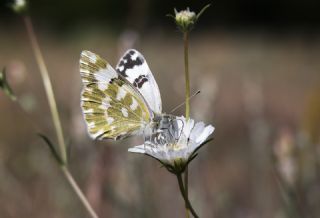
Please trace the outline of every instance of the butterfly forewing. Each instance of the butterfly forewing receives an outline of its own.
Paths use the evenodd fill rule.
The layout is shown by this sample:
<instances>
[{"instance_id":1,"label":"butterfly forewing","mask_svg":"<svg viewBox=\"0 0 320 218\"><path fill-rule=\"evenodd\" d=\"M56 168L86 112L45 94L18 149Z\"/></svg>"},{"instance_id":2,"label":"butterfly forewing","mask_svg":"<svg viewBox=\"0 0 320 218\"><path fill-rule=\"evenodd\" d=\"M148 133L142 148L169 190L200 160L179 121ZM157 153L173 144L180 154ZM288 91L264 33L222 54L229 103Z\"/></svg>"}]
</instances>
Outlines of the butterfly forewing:
<instances>
[{"instance_id":1,"label":"butterfly forewing","mask_svg":"<svg viewBox=\"0 0 320 218\"><path fill-rule=\"evenodd\" d=\"M91 52L87 51L83 51L81 54L80 63L80 69L82 80L84 85L81 98L81 105L87 125L88 131L91 137L95 139L103 139L108 138L117 139L126 137L137 133L143 129L146 124L150 122L152 116L144 99L138 91L124 78L120 75L103 59Z\"/></svg>"},{"instance_id":2,"label":"butterfly forewing","mask_svg":"<svg viewBox=\"0 0 320 218\"><path fill-rule=\"evenodd\" d=\"M142 95L146 101L151 110L157 114L161 114L162 110L162 106L160 92L158 86L148 65L141 53L133 49L129 49L131 50L126 51L120 60L116 68L117 72L127 79Z\"/></svg>"}]
</instances>

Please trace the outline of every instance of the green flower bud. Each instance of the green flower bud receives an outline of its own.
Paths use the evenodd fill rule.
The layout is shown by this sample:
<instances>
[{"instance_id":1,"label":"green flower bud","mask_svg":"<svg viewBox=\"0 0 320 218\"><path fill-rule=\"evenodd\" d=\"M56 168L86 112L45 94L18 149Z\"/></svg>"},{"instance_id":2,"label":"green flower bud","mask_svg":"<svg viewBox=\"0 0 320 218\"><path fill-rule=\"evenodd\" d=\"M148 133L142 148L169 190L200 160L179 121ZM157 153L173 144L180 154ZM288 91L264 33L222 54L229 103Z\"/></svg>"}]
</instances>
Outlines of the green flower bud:
<instances>
[{"instance_id":1,"label":"green flower bud","mask_svg":"<svg viewBox=\"0 0 320 218\"><path fill-rule=\"evenodd\" d=\"M210 5L209 3L208 5L207 5L201 9L201 11L197 14L188 8L185 10L179 11L179 12L175 9L174 8L175 15L169 14L166 16L172 17L180 30L185 33L186 32L190 31L194 26L202 14Z\"/></svg>"},{"instance_id":2,"label":"green flower bud","mask_svg":"<svg viewBox=\"0 0 320 218\"><path fill-rule=\"evenodd\" d=\"M183 31L186 31L191 30L197 19L196 13L192 11L189 10L189 8L185 9L187 10L183 10L178 12L175 10L175 21L179 28Z\"/></svg>"},{"instance_id":3,"label":"green flower bud","mask_svg":"<svg viewBox=\"0 0 320 218\"><path fill-rule=\"evenodd\" d=\"M13 10L14 11L19 14L22 14L26 12L28 7L27 7L28 5L26 0L15 0L13 4L12 3L11 7Z\"/></svg>"}]
</instances>

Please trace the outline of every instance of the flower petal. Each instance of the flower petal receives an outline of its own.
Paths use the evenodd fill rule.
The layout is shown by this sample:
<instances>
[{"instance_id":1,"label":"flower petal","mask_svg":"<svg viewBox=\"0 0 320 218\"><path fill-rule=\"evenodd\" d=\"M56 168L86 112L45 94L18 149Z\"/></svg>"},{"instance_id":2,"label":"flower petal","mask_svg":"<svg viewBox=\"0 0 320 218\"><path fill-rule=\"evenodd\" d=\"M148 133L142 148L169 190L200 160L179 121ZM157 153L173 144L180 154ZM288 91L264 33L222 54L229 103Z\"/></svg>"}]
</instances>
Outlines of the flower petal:
<instances>
[{"instance_id":1,"label":"flower petal","mask_svg":"<svg viewBox=\"0 0 320 218\"><path fill-rule=\"evenodd\" d=\"M184 129L184 133L187 138L189 138L192 130L194 127L194 120L192 119L188 119L186 122Z\"/></svg>"},{"instance_id":2,"label":"flower petal","mask_svg":"<svg viewBox=\"0 0 320 218\"><path fill-rule=\"evenodd\" d=\"M197 141L195 142L200 144L204 142L208 137L208 136L212 134L215 128L211 125L209 125L206 127L205 128L199 136L197 136L196 140Z\"/></svg>"},{"instance_id":3,"label":"flower petal","mask_svg":"<svg viewBox=\"0 0 320 218\"><path fill-rule=\"evenodd\" d=\"M197 123L196 123L191 132L190 137L191 140L196 142L198 138L202 133L204 131L205 125L203 122L199 122Z\"/></svg>"},{"instance_id":4,"label":"flower petal","mask_svg":"<svg viewBox=\"0 0 320 218\"><path fill-rule=\"evenodd\" d=\"M133 147L128 149L128 152L137 153L145 154L146 153L145 149L145 145L137 145L139 146L135 146Z\"/></svg>"},{"instance_id":5,"label":"flower petal","mask_svg":"<svg viewBox=\"0 0 320 218\"><path fill-rule=\"evenodd\" d=\"M177 117L177 119L178 121L180 120L181 122L176 122L178 123L179 132L183 133L186 138L189 138L191 132L194 126L194 120L192 119L188 119L188 120L183 116L179 116L181 117Z\"/></svg>"}]
</instances>

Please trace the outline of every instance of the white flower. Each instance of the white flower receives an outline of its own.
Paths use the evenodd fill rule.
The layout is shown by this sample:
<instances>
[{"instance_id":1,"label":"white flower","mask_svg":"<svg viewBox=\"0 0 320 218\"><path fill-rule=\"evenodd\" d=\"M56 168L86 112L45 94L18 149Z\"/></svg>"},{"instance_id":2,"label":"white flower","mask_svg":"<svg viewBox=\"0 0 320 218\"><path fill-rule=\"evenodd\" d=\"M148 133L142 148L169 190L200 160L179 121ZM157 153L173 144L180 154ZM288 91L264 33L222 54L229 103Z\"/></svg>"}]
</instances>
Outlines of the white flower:
<instances>
[{"instance_id":1,"label":"white flower","mask_svg":"<svg viewBox=\"0 0 320 218\"><path fill-rule=\"evenodd\" d=\"M189 8L188 8L185 10L179 11L179 12L175 10L175 14L174 18L177 25L179 29L183 31L183 32L192 29L193 26L197 19L197 16L195 12L189 10Z\"/></svg>"},{"instance_id":2,"label":"white flower","mask_svg":"<svg viewBox=\"0 0 320 218\"><path fill-rule=\"evenodd\" d=\"M15 6L20 7L24 7L26 5L26 1L24 0L15 0Z\"/></svg>"},{"instance_id":3,"label":"white flower","mask_svg":"<svg viewBox=\"0 0 320 218\"><path fill-rule=\"evenodd\" d=\"M169 121L170 123L165 129L161 128L151 130L151 134L147 134L145 142L143 145L139 145L129 149L129 152L145 154L157 159L158 160L167 167L168 170L175 172L179 171L180 172L184 171L186 166L195 156L197 151L200 147L213 132L215 128L211 125L205 126L206 125L202 122L195 123L192 119L185 120L187 119L184 117L175 117L171 116Z\"/></svg>"},{"instance_id":4,"label":"white flower","mask_svg":"<svg viewBox=\"0 0 320 218\"><path fill-rule=\"evenodd\" d=\"M199 18L202 14L210 5L209 3L208 5L204 6L199 13L196 14L196 13L192 11L188 8L185 10L180 11L178 12L175 8L174 11L174 15L169 14L168 16L172 17L174 19L177 26L183 33L188 32L192 29Z\"/></svg>"},{"instance_id":5,"label":"white flower","mask_svg":"<svg viewBox=\"0 0 320 218\"><path fill-rule=\"evenodd\" d=\"M193 22L196 17L196 16L195 12L189 10L189 8L185 9L187 10L178 11L180 12L175 11L175 18L177 22L181 22L186 23Z\"/></svg>"},{"instance_id":6,"label":"white flower","mask_svg":"<svg viewBox=\"0 0 320 218\"><path fill-rule=\"evenodd\" d=\"M27 7L27 3L26 0L15 0L13 4L12 5L13 10L18 13L24 12L25 11Z\"/></svg>"}]
</instances>

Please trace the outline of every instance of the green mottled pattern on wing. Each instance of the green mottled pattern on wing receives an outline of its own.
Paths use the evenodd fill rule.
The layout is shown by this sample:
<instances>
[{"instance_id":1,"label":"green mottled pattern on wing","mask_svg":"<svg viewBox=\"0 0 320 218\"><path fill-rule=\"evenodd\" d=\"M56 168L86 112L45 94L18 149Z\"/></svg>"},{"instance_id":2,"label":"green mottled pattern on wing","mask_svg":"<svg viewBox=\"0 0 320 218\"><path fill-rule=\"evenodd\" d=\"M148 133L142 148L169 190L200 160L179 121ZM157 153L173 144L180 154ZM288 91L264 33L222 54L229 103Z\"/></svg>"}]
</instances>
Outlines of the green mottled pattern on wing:
<instances>
[{"instance_id":1,"label":"green mottled pattern on wing","mask_svg":"<svg viewBox=\"0 0 320 218\"><path fill-rule=\"evenodd\" d=\"M94 53L87 51L83 51L81 54L80 65L80 70L84 86L81 99L81 105L90 136L96 139L103 139L108 138L117 139L124 138L137 133L148 123L150 122L151 116L147 106L141 94L109 65L106 61Z\"/></svg>"}]
</instances>

